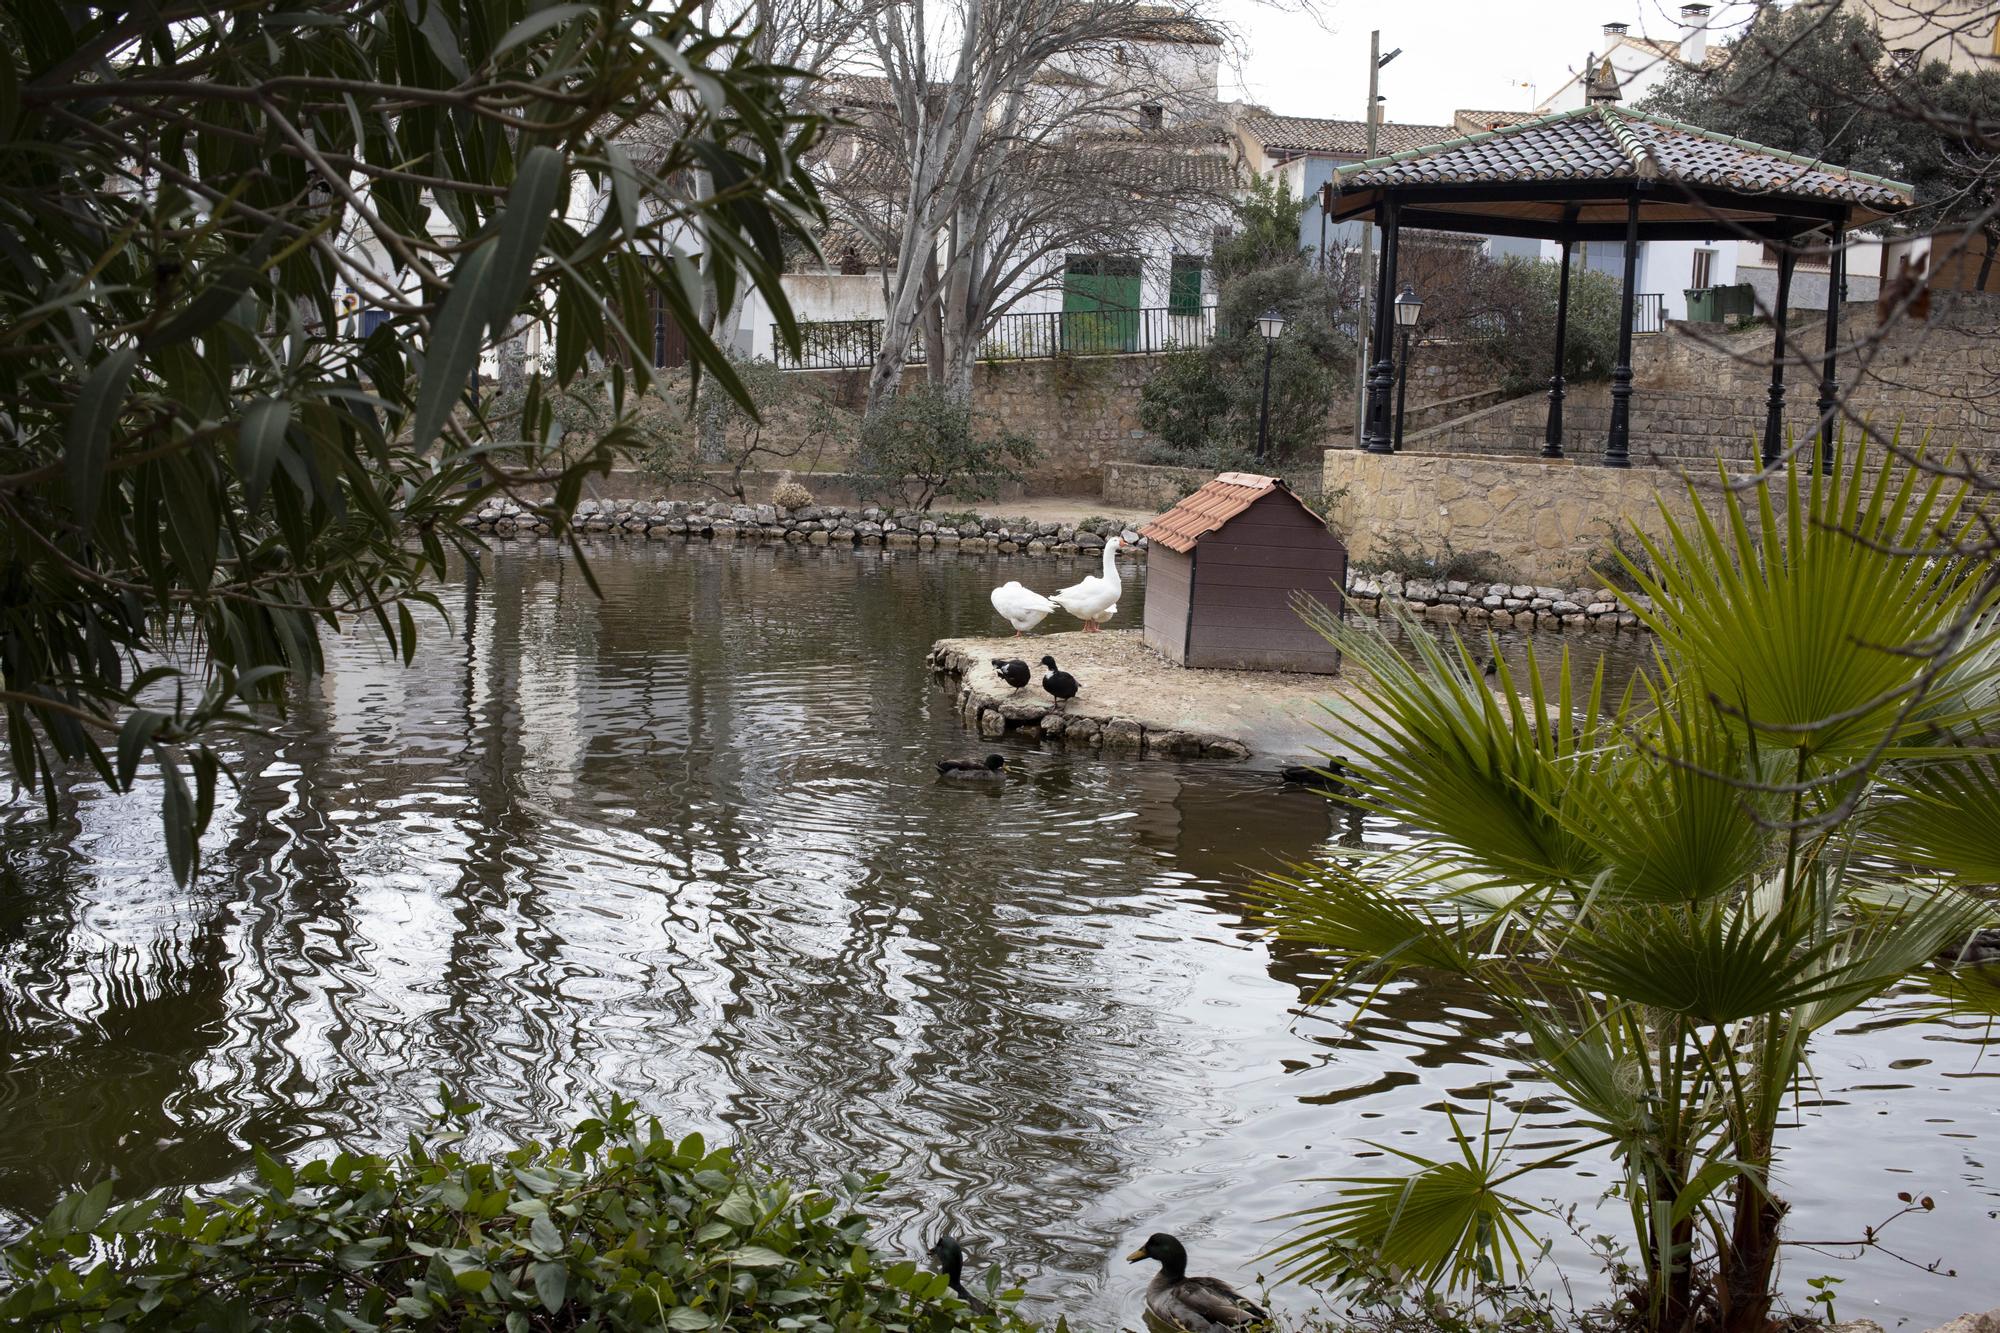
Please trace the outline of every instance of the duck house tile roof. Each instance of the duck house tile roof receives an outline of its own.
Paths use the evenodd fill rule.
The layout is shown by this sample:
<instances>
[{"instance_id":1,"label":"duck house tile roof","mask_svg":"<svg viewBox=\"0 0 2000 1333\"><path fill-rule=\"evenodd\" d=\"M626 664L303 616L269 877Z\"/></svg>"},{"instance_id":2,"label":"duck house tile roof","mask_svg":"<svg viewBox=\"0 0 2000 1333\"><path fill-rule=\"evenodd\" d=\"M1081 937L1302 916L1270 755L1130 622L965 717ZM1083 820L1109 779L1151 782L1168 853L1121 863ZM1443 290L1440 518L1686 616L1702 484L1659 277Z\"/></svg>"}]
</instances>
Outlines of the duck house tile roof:
<instances>
[{"instance_id":1,"label":"duck house tile roof","mask_svg":"<svg viewBox=\"0 0 2000 1333\"><path fill-rule=\"evenodd\" d=\"M1138 532L1149 541L1183 554L1192 550L1201 538L1216 531L1275 489L1290 492L1278 478L1249 473L1226 472L1218 475L1167 511L1142 526Z\"/></svg>"}]
</instances>

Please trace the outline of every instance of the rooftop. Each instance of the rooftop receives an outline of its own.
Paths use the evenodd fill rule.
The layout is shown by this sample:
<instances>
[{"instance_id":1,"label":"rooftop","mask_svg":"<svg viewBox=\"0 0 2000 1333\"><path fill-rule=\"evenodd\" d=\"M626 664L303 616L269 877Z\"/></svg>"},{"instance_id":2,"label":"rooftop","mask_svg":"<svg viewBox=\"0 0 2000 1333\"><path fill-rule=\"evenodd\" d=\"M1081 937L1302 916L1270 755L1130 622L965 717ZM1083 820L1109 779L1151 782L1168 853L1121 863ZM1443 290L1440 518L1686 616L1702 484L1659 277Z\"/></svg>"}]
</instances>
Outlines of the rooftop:
<instances>
[{"instance_id":1,"label":"rooftop","mask_svg":"<svg viewBox=\"0 0 2000 1333\"><path fill-rule=\"evenodd\" d=\"M1360 158L1367 154L1367 127L1364 121L1268 115L1245 116L1241 122L1244 131L1258 141L1268 151L1324 154ZM1378 127L1377 149L1397 153L1447 139L1455 132L1452 126L1382 122Z\"/></svg>"},{"instance_id":2,"label":"rooftop","mask_svg":"<svg viewBox=\"0 0 2000 1333\"><path fill-rule=\"evenodd\" d=\"M1218 530L1275 489L1291 494L1278 479L1265 475L1225 471L1138 530L1147 541L1184 554L1191 551L1201 538Z\"/></svg>"},{"instance_id":3,"label":"rooftop","mask_svg":"<svg viewBox=\"0 0 2000 1333\"><path fill-rule=\"evenodd\" d=\"M1626 108L1593 105L1346 166L1335 173L1335 189L1351 196L1392 188L1528 184L1544 187L1550 200L1564 196L1558 183L1670 182L1685 188L1682 196L1660 192L1661 202L1682 202L1688 193L1704 190L1730 196L1728 207L1747 209L1758 216L1789 216L1778 201L1801 200L1847 206L1850 221L1867 221L1911 206L1911 186ZM1367 201L1356 199L1335 214L1352 217L1369 210Z\"/></svg>"}]
</instances>

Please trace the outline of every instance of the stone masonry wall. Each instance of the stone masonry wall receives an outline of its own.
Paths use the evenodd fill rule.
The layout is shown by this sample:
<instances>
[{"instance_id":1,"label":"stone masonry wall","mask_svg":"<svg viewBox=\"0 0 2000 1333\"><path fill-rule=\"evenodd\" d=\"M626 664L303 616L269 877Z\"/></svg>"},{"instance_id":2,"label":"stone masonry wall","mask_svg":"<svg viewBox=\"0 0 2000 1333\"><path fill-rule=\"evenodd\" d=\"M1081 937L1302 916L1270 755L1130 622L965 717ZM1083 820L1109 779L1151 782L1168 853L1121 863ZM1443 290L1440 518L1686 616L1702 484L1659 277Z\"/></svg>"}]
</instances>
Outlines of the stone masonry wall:
<instances>
[{"instance_id":1,"label":"stone masonry wall","mask_svg":"<svg viewBox=\"0 0 2000 1333\"><path fill-rule=\"evenodd\" d=\"M1097 493L1106 464L1137 461L1147 446L1158 441L1140 425L1141 395L1163 358L1146 355L1103 355L978 363L973 380L973 409L980 423L1029 436L1041 451L1041 459L1028 473L1029 494ZM1421 345L1412 354L1407 408L1413 428L1437 403L1464 399L1468 406L1497 391L1498 373L1480 343ZM857 413L865 401L865 370L793 371L816 382L830 401ZM1353 401L1343 396L1328 413L1328 441L1352 440Z\"/></svg>"},{"instance_id":2,"label":"stone masonry wall","mask_svg":"<svg viewBox=\"0 0 2000 1333\"><path fill-rule=\"evenodd\" d=\"M1953 300L1943 299L1930 325L1895 328L1862 356L1845 349L1835 370L1846 406L1877 430L1926 429L1939 445L1985 449L2000 424L2000 301L1961 293ZM1761 444L1766 412L1772 332L1766 327L1725 334L1715 327L1679 325L1635 343L1630 447L1632 460L1672 464L1753 463ZM1547 411L1546 394L1537 393L1406 436L1405 449L1419 453L1534 454L1541 446ZM1788 331L1789 353L1784 424L1794 440L1815 431L1824 320L1796 319ZM1565 403L1565 451L1580 460L1601 458L1611 412L1608 384L1572 385ZM1841 336L1849 344L1869 339L1875 326L1873 307L1854 305L1847 310Z\"/></svg>"},{"instance_id":3,"label":"stone masonry wall","mask_svg":"<svg viewBox=\"0 0 2000 1333\"><path fill-rule=\"evenodd\" d=\"M1352 563L1364 567L1387 551L1399 549L1490 551L1510 576L1544 584L1598 582L1590 567L1608 551L1613 533L1636 523L1649 532L1660 531L1659 504L1662 499L1678 517L1692 517L1682 473L1662 468L1611 469L1575 461L1410 454L1378 455L1352 450L1328 450L1324 483L1332 502L1331 522L1347 543ZM1696 475L1697 486L1719 490L1719 483Z\"/></svg>"}]
</instances>

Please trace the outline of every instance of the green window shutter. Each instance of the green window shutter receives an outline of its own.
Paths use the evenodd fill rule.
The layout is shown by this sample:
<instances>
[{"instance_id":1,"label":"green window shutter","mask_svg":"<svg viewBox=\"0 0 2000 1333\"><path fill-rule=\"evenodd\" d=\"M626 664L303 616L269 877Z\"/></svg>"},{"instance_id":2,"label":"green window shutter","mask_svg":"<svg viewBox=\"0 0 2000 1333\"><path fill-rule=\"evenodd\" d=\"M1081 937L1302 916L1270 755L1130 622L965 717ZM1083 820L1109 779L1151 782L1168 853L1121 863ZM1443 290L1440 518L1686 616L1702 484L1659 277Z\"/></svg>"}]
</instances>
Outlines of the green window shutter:
<instances>
[{"instance_id":1,"label":"green window shutter","mask_svg":"<svg viewBox=\"0 0 2000 1333\"><path fill-rule=\"evenodd\" d=\"M1175 256L1172 261L1168 298L1168 313L1173 316L1191 316L1199 314L1202 306L1202 281L1204 262L1200 256Z\"/></svg>"}]
</instances>

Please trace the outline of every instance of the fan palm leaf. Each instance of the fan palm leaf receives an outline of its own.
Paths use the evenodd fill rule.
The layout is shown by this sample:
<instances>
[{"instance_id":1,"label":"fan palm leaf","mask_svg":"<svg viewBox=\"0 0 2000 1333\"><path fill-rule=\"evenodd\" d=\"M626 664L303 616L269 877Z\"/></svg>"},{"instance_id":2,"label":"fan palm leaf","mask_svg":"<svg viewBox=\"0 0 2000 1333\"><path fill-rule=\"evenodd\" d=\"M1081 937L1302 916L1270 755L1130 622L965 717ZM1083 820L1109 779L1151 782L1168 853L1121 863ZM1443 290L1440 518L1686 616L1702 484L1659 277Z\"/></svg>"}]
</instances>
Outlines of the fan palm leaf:
<instances>
[{"instance_id":1,"label":"fan palm leaf","mask_svg":"<svg viewBox=\"0 0 2000 1333\"><path fill-rule=\"evenodd\" d=\"M1864 451L1854 450L1845 469L1814 467L1803 488L1797 465L1788 468L1782 493L1767 484L1756 488L1754 516L1724 476L1721 524L1709 514L1693 487L1695 521L1683 524L1662 502L1663 541L1641 537L1654 572L1627 565L1650 600L1634 606L1668 655L1686 666L1759 743L1839 757L1865 751L1898 727L1896 715L1931 671L1931 646L1975 593L1974 582L1958 577L1952 561L1912 559L1899 552L1954 547L1965 498L1964 487L1889 458L1870 484Z\"/></svg>"}]
</instances>

